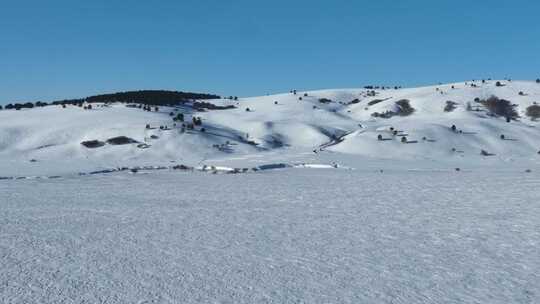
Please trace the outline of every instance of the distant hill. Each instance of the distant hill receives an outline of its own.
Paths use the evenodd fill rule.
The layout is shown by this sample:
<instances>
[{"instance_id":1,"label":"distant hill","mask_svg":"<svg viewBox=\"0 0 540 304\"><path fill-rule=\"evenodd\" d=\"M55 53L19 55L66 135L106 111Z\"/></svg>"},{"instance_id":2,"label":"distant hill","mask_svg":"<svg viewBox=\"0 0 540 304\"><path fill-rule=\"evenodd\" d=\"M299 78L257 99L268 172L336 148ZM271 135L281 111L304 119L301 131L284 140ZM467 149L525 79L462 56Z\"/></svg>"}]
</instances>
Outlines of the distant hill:
<instances>
[{"instance_id":1,"label":"distant hill","mask_svg":"<svg viewBox=\"0 0 540 304\"><path fill-rule=\"evenodd\" d=\"M401 168L494 168L506 170L537 168L540 162L540 83L529 81L492 80L488 79L445 84L416 88L377 87L293 92L255 97L202 100L219 97L214 95L160 91L143 91L103 95L70 101L76 103L59 106L36 106L32 109L21 108L17 111L0 111L0 176L34 175L87 172L108 167L153 165L168 166L173 162L190 166L206 165L245 168L267 164L338 164L352 168L372 169ZM90 107L81 101L96 103ZM152 104L143 107L140 103Z\"/></svg>"},{"instance_id":2,"label":"distant hill","mask_svg":"<svg viewBox=\"0 0 540 304\"><path fill-rule=\"evenodd\" d=\"M79 99L71 99L55 101L51 104L74 104L83 102L92 103L105 103L110 102L137 103L151 105L159 105L163 106L168 105L179 105L194 100L220 99L220 96L211 94L174 91L158 90L142 90L140 91L131 91L108 94L97 95Z\"/></svg>"}]
</instances>

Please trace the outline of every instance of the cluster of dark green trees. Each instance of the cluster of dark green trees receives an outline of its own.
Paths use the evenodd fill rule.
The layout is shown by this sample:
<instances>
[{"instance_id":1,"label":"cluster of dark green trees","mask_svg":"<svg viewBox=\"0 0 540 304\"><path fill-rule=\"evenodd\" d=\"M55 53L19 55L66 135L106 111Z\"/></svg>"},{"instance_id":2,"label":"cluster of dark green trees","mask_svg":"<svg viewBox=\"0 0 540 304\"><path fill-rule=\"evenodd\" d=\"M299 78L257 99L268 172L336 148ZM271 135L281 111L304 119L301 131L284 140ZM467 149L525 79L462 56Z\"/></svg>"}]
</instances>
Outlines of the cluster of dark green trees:
<instances>
[{"instance_id":1,"label":"cluster of dark green trees","mask_svg":"<svg viewBox=\"0 0 540 304\"><path fill-rule=\"evenodd\" d=\"M159 90L145 90L141 91L132 91L109 94L98 95L80 99L74 99L55 101L51 104L59 105L57 104L77 104L86 102L87 103L110 103L114 102L129 103L136 103L155 106L171 106L184 104L196 99L217 99L221 98L220 96L211 94Z\"/></svg>"},{"instance_id":2,"label":"cluster of dark green trees","mask_svg":"<svg viewBox=\"0 0 540 304\"><path fill-rule=\"evenodd\" d=\"M25 108L43 107L49 105L72 105L82 107L84 103L110 103L114 102L129 103L136 103L144 105L146 109L150 109L150 106L170 106L181 105L194 100L216 99L220 99L220 96L211 94L185 92L177 91L154 90L144 90L140 91L132 91L98 95L77 99L70 99L55 101L50 103L38 101L39 102L12 103L8 104L4 107L0 106L0 110L5 109L7 110L12 109L19 110ZM221 109L234 108L234 106L218 106L205 102L194 102L194 107L202 109Z\"/></svg>"},{"instance_id":3,"label":"cluster of dark green trees","mask_svg":"<svg viewBox=\"0 0 540 304\"><path fill-rule=\"evenodd\" d=\"M39 101L35 103L36 104L30 102L22 103L11 103L6 105L5 108L7 110L16 109L14 110L19 110L25 108L43 107L49 104L45 103L47 102L43 102ZM0 110L2 110L2 106L0 106Z\"/></svg>"}]
</instances>

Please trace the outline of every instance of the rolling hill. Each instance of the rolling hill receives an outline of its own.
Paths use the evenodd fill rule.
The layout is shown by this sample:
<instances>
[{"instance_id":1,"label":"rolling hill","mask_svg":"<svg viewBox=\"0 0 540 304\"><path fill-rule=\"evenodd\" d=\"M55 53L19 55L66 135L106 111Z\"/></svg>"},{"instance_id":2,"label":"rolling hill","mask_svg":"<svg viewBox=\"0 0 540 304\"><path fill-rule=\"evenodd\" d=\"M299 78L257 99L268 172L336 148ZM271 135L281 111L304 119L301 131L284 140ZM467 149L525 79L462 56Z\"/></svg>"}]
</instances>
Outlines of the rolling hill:
<instances>
[{"instance_id":1,"label":"rolling hill","mask_svg":"<svg viewBox=\"0 0 540 304\"><path fill-rule=\"evenodd\" d=\"M503 169L515 166L528 167L540 164L540 126L526 111L534 112L536 102L540 102L540 84L532 81L483 80L414 88L372 88L307 91L294 91L283 94L235 99L205 99L208 107L201 107L194 99L171 106L152 107L147 111L136 98L130 103L93 102L90 110L85 105L52 105L30 109L0 111L0 170L3 175L56 174L73 173L109 167L182 164L191 166L208 165L239 167L278 163L298 164L329 163L356 168L414 168L493 167ZM119 144L109 140L121 135L133 140L130 144ZM94 148L89 148L81 144L88 141L103 143ZM193 117L200 118L201 123L192 126ZM184 122L172 120L182 114ZM515 112L508 116L505 111Z\"/></svg>"}]
</instances>

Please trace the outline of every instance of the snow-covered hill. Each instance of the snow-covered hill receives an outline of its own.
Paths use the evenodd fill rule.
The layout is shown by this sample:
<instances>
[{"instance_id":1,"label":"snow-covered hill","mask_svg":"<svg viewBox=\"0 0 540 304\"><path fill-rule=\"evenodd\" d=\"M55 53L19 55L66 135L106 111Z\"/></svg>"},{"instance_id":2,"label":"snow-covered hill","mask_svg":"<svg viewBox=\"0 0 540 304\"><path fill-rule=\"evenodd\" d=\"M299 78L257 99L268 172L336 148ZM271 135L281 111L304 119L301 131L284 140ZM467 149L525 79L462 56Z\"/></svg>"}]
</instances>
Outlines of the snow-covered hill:
<instances>
[{"instance_id":1,"label":"snow-covered hill","mask_svg":"<svg viewBox=\"0 0 540 304\"><path fill-rule=\"evenodd\" d=\"M466 82L408 89L346 89L299 92L232 100L224 99L208 101L217 105L236 105L235 109L198 112L188 106L176 107L160 107L158 112L150 112L120 104L103 105L95 103L91 111L75 106L49 106L41 108L0 111L0 176L51 173L72 173L101 168L135 165L185 164L193 166L206 164L238 167L269 163L336 163L356 168L400 166L409 167L423 166L441 167L494 166L502 168L514 165L527 166L540 164L540 124L525 115L526 108L540 101L540 84L526 81L500 81L502 87L491 81ZM507 122L505 117L491 115L478 100L486 100L492 95L515 104L520 118ZM119 135L135 139L138 143L123 145L106 144L96 148L86 148L80 142L94 140L104 142ZM182 127L182 122L172 121L181 112L186 122L191 122L192 117L200 117L203 123L191 130ZM396 102L406 99L415 112L406 116L398 115L399 107ZM443 110L450 100L455 107L451 112ZM391 118L375 117L375 112ZM494 155L481 155L482 150ZM394 112L394 116L383 113Z\"/></svg>"},{"instance_id":2,"label":"snow-covered hill","mask_svg":"<svg viewBox=\"0 0 540 304\"><path fill-rule=\"evenodd\" d=\"M456 303L540 303L539 254L540 178L540 125L525 115L526 109L540 99L540 83L503 81L504 87L479 81L410 89L356 89L301 92L233 100L210 100L215 105L235 105L234 109L197 112L191 104L148 111L125 104L93 104L91 109L71 105L0 111L0 303ZM513 103L502 108L520 115L507 122L505 115L493 116L481 101L493 95ZM229 172L234 167L247 174L226 175L209 173ZM197 124L192 128L187 125L195 116Z\"/></svg>"}]
</instances>

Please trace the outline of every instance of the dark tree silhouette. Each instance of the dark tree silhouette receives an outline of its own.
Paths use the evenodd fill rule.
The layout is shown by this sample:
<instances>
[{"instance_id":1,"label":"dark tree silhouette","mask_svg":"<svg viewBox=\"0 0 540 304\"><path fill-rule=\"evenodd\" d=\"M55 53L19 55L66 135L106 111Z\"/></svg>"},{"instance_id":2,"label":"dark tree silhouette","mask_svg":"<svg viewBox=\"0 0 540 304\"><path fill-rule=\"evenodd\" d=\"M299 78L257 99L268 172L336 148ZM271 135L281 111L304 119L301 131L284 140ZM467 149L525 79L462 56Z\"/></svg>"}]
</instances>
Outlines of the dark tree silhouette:
<instances>
[{"instance_id":1,"label":"dark tree silhouette","mask_svg":"<svg viewBox=\"0 0 540 304\"><path fill-rule=\"evenodd\" d=\"M211 94L195 93L176 91L154 90L144 90L140 91L132 91L98 95L88 97L79 99L72 99L55 101L51 104L76 104L84 102L89 103L109 103L113 102L130 103L137 103L147 105L168 106L181 105L196 100L217 99L221 98L220 96Z\"/></svg>"}]
</instances>

